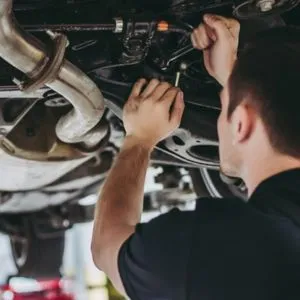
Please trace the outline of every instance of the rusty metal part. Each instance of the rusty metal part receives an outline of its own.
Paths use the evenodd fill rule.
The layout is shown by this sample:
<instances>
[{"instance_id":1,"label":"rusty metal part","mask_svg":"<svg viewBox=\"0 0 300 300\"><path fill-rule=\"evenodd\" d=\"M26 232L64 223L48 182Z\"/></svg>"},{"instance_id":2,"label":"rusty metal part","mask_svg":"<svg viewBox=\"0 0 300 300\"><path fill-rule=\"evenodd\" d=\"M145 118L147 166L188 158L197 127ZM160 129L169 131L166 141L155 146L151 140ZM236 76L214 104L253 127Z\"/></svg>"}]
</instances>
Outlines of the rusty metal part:
<instances>
[{"instance_id":1,"label":"rusty metal part","mask_svg":"<svg viewBox=\"0 0 300 300\"><path fill-rule=\"evenodd\" d=\"M60 69L53 81L45 83L46 85L58 93L62 95L73 105L74 109L69 112L60 119L56 126L56 134L61 141L68 143L76 143L84 141L87 135L99 122L104 112L104 100L102 95L96 84L80 70L68 61L64 60ZM45 45L35 38L21 29L16 22L12 12L12 0L0 0L0 56L5 60L16 68L23 72L30 78L35 78L45 67L49 62Z\"/></svg>"},{"instance_id":2,"label":"rusty metal part","mask_svg":"<svg viewBox=\"0 0 300 300\"><path fill-rule=\"evenodd\" d=\"M52 52L51 56L48 61L44 68L40 69L40 72L32 78L28 80L23 83L19 83L19 88L25 92L30 93L42 87L49 82L53 81L57 75L63 63L65 52L65 50L69 43L66 36L59 34L55 34L49 30L48 33L51 37L54 43L54 48Z\"/></svg>"}]
</instances>

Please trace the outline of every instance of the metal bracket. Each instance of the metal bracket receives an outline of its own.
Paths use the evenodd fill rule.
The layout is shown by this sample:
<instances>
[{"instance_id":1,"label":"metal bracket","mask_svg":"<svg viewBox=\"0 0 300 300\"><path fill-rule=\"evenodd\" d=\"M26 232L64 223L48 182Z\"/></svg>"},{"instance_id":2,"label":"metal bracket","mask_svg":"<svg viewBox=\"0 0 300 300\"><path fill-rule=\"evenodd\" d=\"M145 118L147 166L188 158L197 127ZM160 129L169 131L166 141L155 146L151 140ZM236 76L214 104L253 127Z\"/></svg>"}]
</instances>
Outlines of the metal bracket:
<instances>
[{"instance_id":1,"label":"metal bracket","mask_svg":"<svg viewBox=\"0 0 300 300\"><path fill-rule=\"evenodd\" d=\"M128 20L126 30L125 36L123 40L123 46L125 51L124 51L120 60L121 63L130 63L136 61L142 61L146 56L151 45L152 40L156 32L156 28L157 22L137 22L134 20Z\"/></svg>"}]
</instances>

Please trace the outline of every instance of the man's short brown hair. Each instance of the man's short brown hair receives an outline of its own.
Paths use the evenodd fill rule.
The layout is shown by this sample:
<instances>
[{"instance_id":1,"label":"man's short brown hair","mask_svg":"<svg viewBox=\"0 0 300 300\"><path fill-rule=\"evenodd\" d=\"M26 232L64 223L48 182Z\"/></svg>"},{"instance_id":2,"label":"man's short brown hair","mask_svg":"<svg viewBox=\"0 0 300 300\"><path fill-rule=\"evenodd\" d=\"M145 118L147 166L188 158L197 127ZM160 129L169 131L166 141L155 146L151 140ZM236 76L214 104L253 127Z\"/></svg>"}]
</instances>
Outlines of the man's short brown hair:
<instances>
[{"instance_id":1,"label":"man's short brown hair","mask_svg":"<svg viewBox=\"0 0 300 300\"><path fill-rule=\"evenodd\" d=\"M279 152L295 157L300 158L300 29L293 27L284 27L280 28L274 28L259 34L247 44L244 50L242 50L239 56L229 80L229 95L230 99L228 113L229 118L237 106L245 99L257 110L263 121L272 146Z\"/></svg>"}]
</instances>

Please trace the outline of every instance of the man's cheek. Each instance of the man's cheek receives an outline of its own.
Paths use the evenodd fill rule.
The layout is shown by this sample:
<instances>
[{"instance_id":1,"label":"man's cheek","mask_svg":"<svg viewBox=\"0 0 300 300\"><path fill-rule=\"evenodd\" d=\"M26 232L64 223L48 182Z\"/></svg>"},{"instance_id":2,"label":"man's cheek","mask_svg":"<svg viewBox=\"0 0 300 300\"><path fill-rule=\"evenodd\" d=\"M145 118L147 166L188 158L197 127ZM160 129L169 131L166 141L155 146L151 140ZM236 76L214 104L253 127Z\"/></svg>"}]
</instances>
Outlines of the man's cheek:
<instances>
[{"instance_id":1,"label":"man's cheek","mask_svg":"<svg viewBox=\"0 0 300 300\"><path fill-rule=\"evenodd\" d=\"M219 140L224 140L224 137L226 133L226 125L224 121L224 116L221 114L218 120L217 125Z\"/></svg>"}]
</instances>

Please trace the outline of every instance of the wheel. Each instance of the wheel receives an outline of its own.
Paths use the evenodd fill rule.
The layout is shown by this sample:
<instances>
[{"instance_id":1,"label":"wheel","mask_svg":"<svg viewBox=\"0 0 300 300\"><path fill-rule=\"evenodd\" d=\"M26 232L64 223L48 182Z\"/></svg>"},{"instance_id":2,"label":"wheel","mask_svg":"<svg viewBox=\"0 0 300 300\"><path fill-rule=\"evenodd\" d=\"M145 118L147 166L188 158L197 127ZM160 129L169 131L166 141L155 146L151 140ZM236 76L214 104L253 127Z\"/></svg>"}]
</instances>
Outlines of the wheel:
<instances>
[{"instance_id":1,"label":"wheel","mask_svg":"<svg viewBox=\"0 0 300 300\"><path fill-rule=\"evenodd\" d=\"M64 233L45 239L40 238L32 231L28 231L25 237L18 237L10 236L10 240L13 259L18 271L18 276L38 278L54 278L60 276L60 271L64 250L65 237Z\"/></svg>"},{"instance_id":2,"label":"wheel","mask_svg":"<svg viewBox=\"0 0 300 300\"><path fill-rule=\"evenodd\" d=\"M220 175L220 171L203 168L199 168L201 169L196 169L190 170L190 174L193 183L194 189L198 197L213 197L217 198L230 197L237 197L245 201L247 200L247 190L244 184L241 180L231 179L225 178L224 175Z\"/></svg>"}]
</instances>

